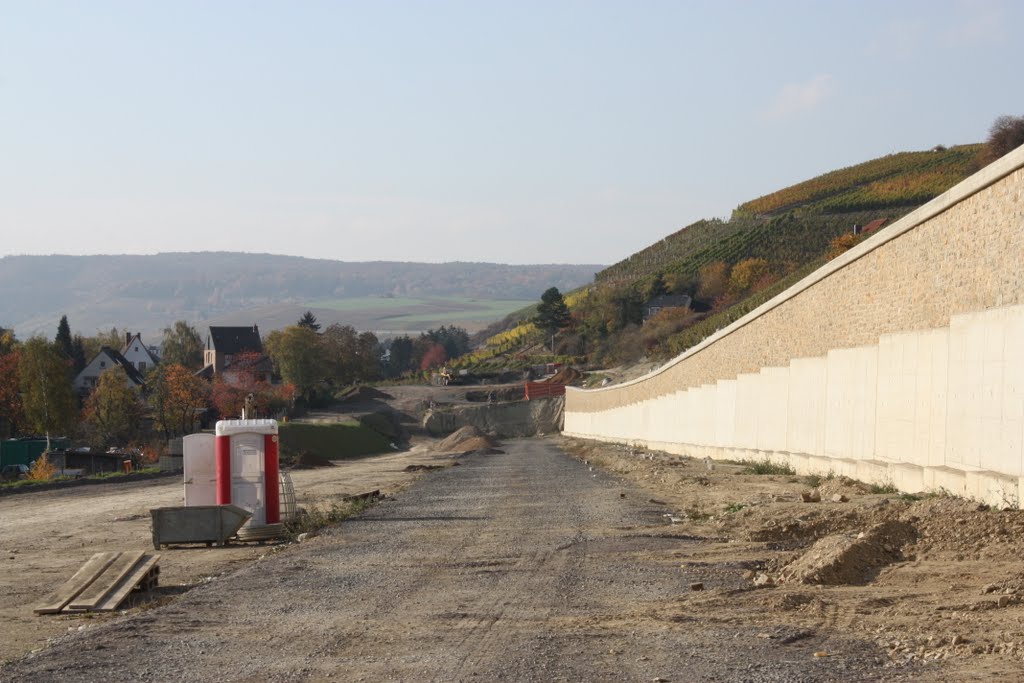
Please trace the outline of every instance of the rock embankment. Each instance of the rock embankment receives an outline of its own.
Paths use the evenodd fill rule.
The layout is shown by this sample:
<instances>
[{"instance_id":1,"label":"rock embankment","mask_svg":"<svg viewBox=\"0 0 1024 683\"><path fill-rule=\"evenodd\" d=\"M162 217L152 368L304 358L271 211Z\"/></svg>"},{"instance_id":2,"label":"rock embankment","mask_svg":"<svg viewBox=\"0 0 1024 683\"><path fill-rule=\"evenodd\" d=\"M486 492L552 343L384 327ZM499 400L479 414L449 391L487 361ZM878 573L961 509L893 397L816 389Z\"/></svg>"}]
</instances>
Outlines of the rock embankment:
<instances>
[{"instance_id":1,"label":"rock embankment","mask_svg":"<svg viewBox=\"0 0 1024 683\"><path fill-rule=\"evenodd\" d=\"M473 426L485 433L494 434L500 438L524 437L561 431L563 419L564 397L551 397L526 401L521 401L435 408L426 412L423 418L422 425L429 433L436 436L449 434L465 426Z\"/></svg>"}]
</instances>

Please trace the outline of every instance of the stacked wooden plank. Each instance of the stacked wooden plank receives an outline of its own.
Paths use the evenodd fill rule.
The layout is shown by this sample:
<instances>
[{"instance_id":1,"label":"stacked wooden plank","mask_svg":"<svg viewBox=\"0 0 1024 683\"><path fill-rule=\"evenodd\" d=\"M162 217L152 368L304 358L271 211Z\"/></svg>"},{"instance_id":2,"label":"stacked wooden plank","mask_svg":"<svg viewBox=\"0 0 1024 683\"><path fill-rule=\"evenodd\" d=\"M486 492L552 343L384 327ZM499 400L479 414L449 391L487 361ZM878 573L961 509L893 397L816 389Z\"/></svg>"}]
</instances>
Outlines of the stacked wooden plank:
<instances>
[{"instance_id":1,"label":"stacked wooden plank","mask_svg":"<svg viewBox=\"0 0 1024 683\"><path fill-rule=\"evenodd\" d=\"M66 582L41 602L33 611L37 614L54 614L64 612L107 612L116 610L134 589L150 590L157 585L159 574L159 555L145 553L141 551L109 552L95 554Z\"/></svg>"}]
</instances>

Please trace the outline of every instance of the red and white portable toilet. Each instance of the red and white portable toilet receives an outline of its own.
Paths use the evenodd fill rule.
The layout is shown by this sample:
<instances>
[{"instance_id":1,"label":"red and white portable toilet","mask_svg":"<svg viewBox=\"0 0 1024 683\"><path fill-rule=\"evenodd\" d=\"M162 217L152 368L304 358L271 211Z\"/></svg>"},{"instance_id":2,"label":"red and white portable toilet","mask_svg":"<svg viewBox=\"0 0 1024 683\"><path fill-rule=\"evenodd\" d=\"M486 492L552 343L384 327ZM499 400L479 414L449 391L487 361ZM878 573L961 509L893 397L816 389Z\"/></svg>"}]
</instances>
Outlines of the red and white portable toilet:
<instances>
[{"instance_id":1,"label":"red and white portable toilet","mask_svg":"<svg viewBox=\"0 0 1024 683\"><path fill-rule=\"evenodd\" d=\"M216 478L215 503L219 505L232 504L250 511L252 516L239 532L239 537L259 538L276 536L280 531L281 523L280 514L278 424L274 419L234 419L217 421L215 432L215 466Z\"/></svg>"}]
</instances>

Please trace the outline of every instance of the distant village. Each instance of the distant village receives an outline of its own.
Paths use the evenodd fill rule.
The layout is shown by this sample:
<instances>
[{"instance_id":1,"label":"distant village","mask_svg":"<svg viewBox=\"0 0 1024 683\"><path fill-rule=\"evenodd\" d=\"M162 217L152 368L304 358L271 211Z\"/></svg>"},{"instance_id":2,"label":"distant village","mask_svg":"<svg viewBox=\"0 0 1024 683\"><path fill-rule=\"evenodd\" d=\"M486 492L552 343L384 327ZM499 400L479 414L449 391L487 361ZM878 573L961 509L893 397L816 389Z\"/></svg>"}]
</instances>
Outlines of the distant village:
<instances>
[{"instance_id":1,"label":"distant village","mask_svg":"<svg viewBox=\"0 0 1024 683\"><path fill-rule=\"evenodd\" d=\"M140 333L112 331L90 338L72 335L66 317L61 319L54 342L38 335L22 342L9 330L0 330L0 472L5 479L38 478L117 471L157 465L162 457L168 466L180 465L180 437L211 426L217 419L241 416L246 400L260 417L285 418L331 402L340 390L356 383L426 372L469 350L469 335L459 327L443 327L413 337L403 336L381 343L374 334L335 324L323 329L309 311L296 324L263 337L258 326L210 326L203 335L183 320L166 329L160 344L149 343Z\"/></svg>"}]
</instances>

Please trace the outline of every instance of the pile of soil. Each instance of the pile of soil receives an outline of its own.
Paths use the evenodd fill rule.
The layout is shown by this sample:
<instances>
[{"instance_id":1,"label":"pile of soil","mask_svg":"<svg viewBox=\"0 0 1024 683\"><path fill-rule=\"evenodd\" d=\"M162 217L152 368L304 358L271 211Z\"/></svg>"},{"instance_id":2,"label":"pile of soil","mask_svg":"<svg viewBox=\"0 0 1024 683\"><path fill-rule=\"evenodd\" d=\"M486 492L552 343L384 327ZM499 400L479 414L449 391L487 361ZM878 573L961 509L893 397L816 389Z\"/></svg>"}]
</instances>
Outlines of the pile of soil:
<instances>
[{"instance_id":1,"label":"pile of soil","mask_svg":"<svg viewBox=\"0 0 1024 683\"><path fill-rule=\"evenodd\" d=\"M463 453L488 449L497 445L496 439L483 433L475 427L470 425L459 429L444 439L437 445L436 450L440 452L456 452Z\"/></svg>"},{"instance_id":2,"label":"pile of soil","mask_svg":"<svg viewBox=\"0 0 1024 683\"><path fill-rule=\"evenodd\" d=\"M797 582L805 584L840 585L863 585L876 576L879 569L902 559L900 549L916 540L917 532L910 524L898 521L889 521L875 526L857 535L845 534L830 535L817 541L807 552L783 569L780 575L781 582Z\"/></svg>"},{"instance_id":3,"label":"pile of soil","mask_svg":"<svg viewBox=\"0 0 1024 683\"><path fill-rule=\"evenodd\" d=\"M392 414L381 412L376 412L360 416L358 419L361 424L393 440L402 438L403 434L396 417Z\"/></svg>"},{"instance_id":4,"label":"pile of soil","mask_svg":"<svg viewBox=\"0 0 1024 683\"><path fill-rule=\"evenodd\" d=\"M342 401L348 402L350 401L354 402L376 400L385 400L394 399L391 395L369 386L361 385L354 389L342 398Z\"/></svg>"},{"instance_id":5,"label":"pile of soil","mask_svg":"<svg viewBox=\"0 0 1024 683\"><path fill-rule=\"evenodd\" d=\"M571 367L564 367L551 377L542 381L552 384L560 384L569 385L581 381L584 375L579 371Z\"/></svg>"},{"instance_id":6,"label":"pile of soil","mask_svg":"<svg viewBox=\"0 0 1024 683\"><path fill-rule=\"evenodd\" d=\"M309 469L323 467L333 467L334 463L322 455L307 450L299 453L292 458L291 465L292 469Z\"/></svg>"},{"instance_id":7,"label":"pile of soil","mask_svg":"<svg viewBox=\"0 0 1024 683\"><path fill-rule=\"evenodd\" d=\"M444 466L438 465L411 464L407 466L402 470L405 472L410 472L430 471L442 468Z\"/></svg>"}]
</instances>

